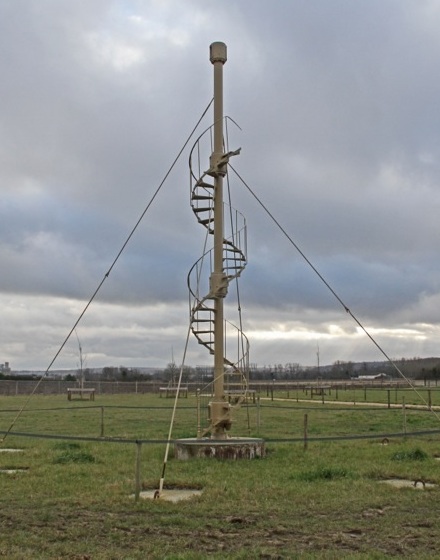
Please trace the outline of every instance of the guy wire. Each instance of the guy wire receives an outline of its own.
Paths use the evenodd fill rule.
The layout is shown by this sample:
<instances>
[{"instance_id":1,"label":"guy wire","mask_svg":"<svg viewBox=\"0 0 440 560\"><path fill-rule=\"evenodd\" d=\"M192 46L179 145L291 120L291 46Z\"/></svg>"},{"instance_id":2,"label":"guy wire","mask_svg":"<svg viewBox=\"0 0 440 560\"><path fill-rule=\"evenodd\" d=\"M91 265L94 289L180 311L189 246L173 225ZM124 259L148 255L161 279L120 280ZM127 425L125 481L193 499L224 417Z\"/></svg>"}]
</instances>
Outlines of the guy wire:
<instances>
[{"instance_id":1,"label":"guy wire","mask_svg":"<svg viewBox=\"0 0 440 560\"><path fill-rule=\"evenodd\" d=\"M233 170L237 177L272 220L296 250L308 265L319 278L340 304L372 342L397 372L408 384L426 406L429 410L429 404L423 396L418 392L416 388L410 380L400 369L385 351L343 301L329 283L322 275L278 221L261 200L229 162L229 167ZM431 408L430 410L440 422L440 416Z\"/></svg>"},{"instance_id":2,"label":"guy wire","mask_svg":"<svg viewBox=\"0 0 440 560\"><path fill-rule=\"evenodd\" d=\"M125 249L141 222L147 212L179 159L190 140L208 111L213 102L212 98L195 125L159 185L145 208L138 219L113 261L110 267L82 311L57 351L43 374L13 420L10 426L0 441L0 444L3 443L32 397L46 376L78 325L95 298Z\"/></svg>"}]
</instances>

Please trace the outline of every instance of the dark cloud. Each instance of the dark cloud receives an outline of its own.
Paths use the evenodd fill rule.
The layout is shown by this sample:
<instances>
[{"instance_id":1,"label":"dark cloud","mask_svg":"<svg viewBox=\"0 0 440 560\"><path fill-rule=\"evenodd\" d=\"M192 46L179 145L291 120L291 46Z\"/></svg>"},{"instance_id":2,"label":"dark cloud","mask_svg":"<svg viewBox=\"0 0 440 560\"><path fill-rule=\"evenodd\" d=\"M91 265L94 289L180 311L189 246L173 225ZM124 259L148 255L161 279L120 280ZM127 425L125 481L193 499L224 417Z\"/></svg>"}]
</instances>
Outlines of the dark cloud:
<instances>
[{"instance_id":1,"label":"dark cloud","mask_svg":"<svg viewBox=\"0 0 440 560\"><path fill-rule=\"evenodd\" d=\"M440 44L437 28L439 9L435 2L306 2L242 0L219 11L214 1L156 2L21 0L0 5L1 84L0 131L0 289L3 308L0 354L14 366L44 367L63 330L67 333L80 310L102 280L212 96L212 70L207 51L211 41L222 40L228 44L228 61L225 67L225 111L243 130L228 122L229 148L244 148L232 164L288 234L346 304L367 323L383 333L392 355L434 353L438 322L433 310L438 299L440 271L437 255L440 196L439 78L437 69ZM146 366L169 361L170 347L182 347L187 327L186 274L203 251L204 233L189 209L188 147L130 240L97 297L96 314L87 328L90 362L142 361ZM244 310L253 338L254 362L313 361L318 339L330 359L363 358L376 353L363 342L342 307L244 185L231 173L231 198L248 219L249 265L242 278ZM197 364L209 361L196 345L188 354ZM212 118L210 113L201 126L208 127ZM99 310L110 318L98 321Z\"/></svg>"}]
</instances>

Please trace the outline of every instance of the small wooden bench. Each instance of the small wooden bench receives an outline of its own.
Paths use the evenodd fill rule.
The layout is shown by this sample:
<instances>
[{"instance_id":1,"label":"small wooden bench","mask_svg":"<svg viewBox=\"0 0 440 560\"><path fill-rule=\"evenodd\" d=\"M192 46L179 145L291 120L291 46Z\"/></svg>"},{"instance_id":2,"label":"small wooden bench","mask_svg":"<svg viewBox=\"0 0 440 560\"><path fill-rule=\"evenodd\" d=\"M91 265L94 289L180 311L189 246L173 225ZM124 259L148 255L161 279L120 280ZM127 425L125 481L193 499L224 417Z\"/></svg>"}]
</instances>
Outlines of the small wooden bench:
<instances>
[{"instance_id":1,"label":"small wooden bench","mask_svg":"<svg viewBox=\"0 0 440 560\"><path fill-rule=\"evenodd\" d=\"M327 394L331 394L331 386L326 386L320 385L316 386L305 387L305 390L306 396L309 389L310 391L310 395L312 399L314 395L319 396L323 396Z\"/></svg>"},{"instance_id":2,"label":"small wooden bench","mask_svg":"<svg viewBox=\"0 0 440 560\"><path fill-rule=\"evenodd\" d=\"M89 397L89 400L94 401L95 399L95 389L93 388L86 388L88 389L80 388L68 388L67 391L67 397L69 401L72 400L72 396L78 395L81 400L85 397Z\"/></svg>"},{"instance_id":3,"label":"small wooden bench","mask_svg":"<svg viewBox=\"0 0 440 560\"><path fill-rule=\"evenodd\" d=\"M163 394L166 398L175 397L176 394L178 390L178 387L160 387L159 390L160 398ZM188 396L188 387L180 387L179 392L179 397L183 397L187 398Z\"/></svg>"}]
</instances>

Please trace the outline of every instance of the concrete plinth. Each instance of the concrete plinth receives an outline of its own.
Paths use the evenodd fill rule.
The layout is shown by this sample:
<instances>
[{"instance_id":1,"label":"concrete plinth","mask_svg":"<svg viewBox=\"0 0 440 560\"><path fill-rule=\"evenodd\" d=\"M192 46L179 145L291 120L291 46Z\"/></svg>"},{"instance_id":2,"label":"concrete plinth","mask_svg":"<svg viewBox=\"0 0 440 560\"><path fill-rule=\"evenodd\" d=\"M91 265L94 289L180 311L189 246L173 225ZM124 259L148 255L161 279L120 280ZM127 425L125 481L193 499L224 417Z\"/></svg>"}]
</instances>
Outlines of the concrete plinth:
<instances>
[{"instance_id":1,"label":"concrete plinth","mask_svg":"<svg viewBox=\"0 0 440 560\"><path fill-rule=\"evenodd\" d=\"M174 450L175 457L180 460L187 460L193 458L200 458L207 457L232 460L245 459L261 458L265 456L265 443L263 439L257 438L245 438L234 437L223 440L215 440L208 438L186 438L175 441Z\"/></svg>"},{"instance_id":2,"label":"concrete plinth","mask_svg":"<svg viewBox=\"0 0 440 560\"><path fill-rule=\"evenodd\" d=\"M174 502L175 503L181 501L187 500L193 497L202 496L202 490L198 489L164 489L158 497L158 491L154 490L144 491L140 492L139 497L143 499L157 500Z\"/></svg>"}]
</instances>

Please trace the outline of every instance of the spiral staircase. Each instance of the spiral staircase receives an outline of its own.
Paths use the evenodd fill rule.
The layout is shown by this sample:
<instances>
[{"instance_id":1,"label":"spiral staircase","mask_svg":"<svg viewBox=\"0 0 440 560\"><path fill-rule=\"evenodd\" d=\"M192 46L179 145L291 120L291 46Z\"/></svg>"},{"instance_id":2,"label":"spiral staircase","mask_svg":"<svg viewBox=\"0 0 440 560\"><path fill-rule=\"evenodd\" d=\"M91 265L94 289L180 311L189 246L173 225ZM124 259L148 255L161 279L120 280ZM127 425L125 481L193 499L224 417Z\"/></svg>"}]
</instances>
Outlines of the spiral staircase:
<instances>
[{"instance_id":1,"label":"spiral staircase","mask_svg":"<svg viewBox=\"0 0 440 560\"><path fill-rule=\"evenodd\" d=\"M213 248L206 250L200 258L193 266L188 275L188 285L190 297L190 327L199 344L205 347L210 354L214 354L214 323L215 313L213 301L215 297L225 297L230 283L238 278L246 266L246 222L244 216L228 204L223 203L224 219L223 246L223 270L220 293L217 285L214 289L209 283L213 270ZM248 386L249 360L249 342L240 327L225 319L224 326L224 380L225 394L232 405L238 405L245 399ZM206 245L209 239L214 233L214 180L219 168L210 167L207 171L196 173L195 168L200 169L200 144L204 136L195 143L191 151L189 161L191 181L191 206L199 224L206 228ZM222 167L227 172L227 164L230 157L239 153L238 151L224 153L221 159ZM205 387L205 392L209 391L209 387Z\"/></svg>"}]
</instances>

